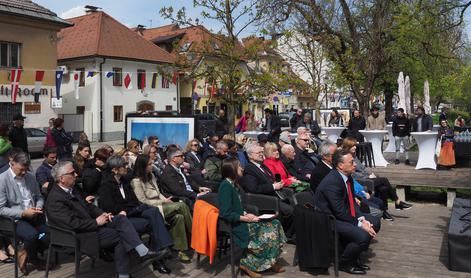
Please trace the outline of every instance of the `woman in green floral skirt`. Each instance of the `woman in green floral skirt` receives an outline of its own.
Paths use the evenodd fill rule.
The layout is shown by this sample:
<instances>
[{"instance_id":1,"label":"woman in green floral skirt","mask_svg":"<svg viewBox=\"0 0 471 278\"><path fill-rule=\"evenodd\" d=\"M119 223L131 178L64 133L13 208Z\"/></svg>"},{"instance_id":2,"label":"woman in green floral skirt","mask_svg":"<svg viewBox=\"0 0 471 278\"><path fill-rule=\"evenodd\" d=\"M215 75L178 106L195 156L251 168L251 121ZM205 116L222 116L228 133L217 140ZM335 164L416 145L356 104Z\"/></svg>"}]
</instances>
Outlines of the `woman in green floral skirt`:
<instances>
[{"instance_id":1,"label":"woman in green floral skirt","mask_svg":"<svg viewBox=\"0 0 471 278\"><path fill-rule=\"evenodd\" d=\"M282 252L282 247L286 241L286 237L283 230L280 222L276 219L264 221L259 219L258 216L249 213L245 213L242 206L239 192L235 184L238 177L242 176L242 169L238 160L234 158L224 159L222 166L222 175L224 179L220 184L218 193L219 209L219 213L221 217L233 223L233 232L234 244L243 249L247 249L246 255L240 260L240 269L245 272L252 278L261 277L260 272L270 269L277 273L284 272L283 268L277 264L277 260Z\"/></svg>"}]
</instances>

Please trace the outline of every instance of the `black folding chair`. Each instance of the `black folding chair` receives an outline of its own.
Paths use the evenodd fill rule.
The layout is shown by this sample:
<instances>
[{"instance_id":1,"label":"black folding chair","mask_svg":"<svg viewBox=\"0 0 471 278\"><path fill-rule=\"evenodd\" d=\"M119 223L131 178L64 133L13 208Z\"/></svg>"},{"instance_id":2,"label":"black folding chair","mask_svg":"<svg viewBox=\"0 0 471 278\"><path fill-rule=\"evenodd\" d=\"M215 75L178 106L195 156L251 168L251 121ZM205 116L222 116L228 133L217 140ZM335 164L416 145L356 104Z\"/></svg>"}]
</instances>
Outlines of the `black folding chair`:
<instances>
[{"instance_id":1,"label":"black folding chair","mask_svg":"<svg viewBox=\"0 0 471 278\"><path fill-rule=\"evenodd\" d=\"M15 278L18 278L18 239L16 233L16 223L15 219L10 217L0 216L0 237L2 237L10 239L14 248L14 260L15 274Z\"/></svg>"},{"instance_id":2,"label":"black folding chair","mask_svg":"<svg viewBox=\"0 0 471 278\"><path fill-rule=\"evenodd\" d=\"M336 219L333 215L320 214L315 217L328 217L330 221L330 227L325 227L330 229L328 230L333 233L334 237L334 267L335 277L339 276L338 271L339 273L339 244L338 235L335 223ZM293 198L296 205L306 206L315 209L315 204L314 193L310 190L306 190L308 191L301 192L294 194ZM296 247L293 262L293 266L298 266L298 255L297 244Z\"/></svg>"},{"instance_id":3,"label":"black folding chair","mask_svg":"<svg viewBox=\"0 0 471 278\"><path fill-rule=\"evenodd\" d=\"M74 251L75 277L79 277L80 259L82 254L80 251L80 242L77 237L76 233L74 231L62 228L48 224L50 231L50 241L47 259L46 265L45 278L49 277L48 276L50 263L52 253L56 254L55 255L55 262L57 266L58 262L58 253L68 253L72 250ZM95 265L95 258L92 258L92 269Z\"/></svg>"},{"instance_id":4,"label":"black folding chair","mask_svg":"<svg viewBox=\"0 0 471 278\"><path fill-rule=\"evenodd\" d=\"M217 225L218 245L219 246L218 257L221 258L221 254L226 252L227 248L230 248L230 252L231 272L232 278L237 277L237 273L235 267L236 264L234 251L232 229L232 223L228 221L221 217L219 217ZM218 193L209 193L198 197L198 199L206 202L218 208L219 208L218 199ZM197 257L197 268L200 268L201 255L198 252ZM231 242L228 245L228 239Z\"/></svg>"}]
</instances>

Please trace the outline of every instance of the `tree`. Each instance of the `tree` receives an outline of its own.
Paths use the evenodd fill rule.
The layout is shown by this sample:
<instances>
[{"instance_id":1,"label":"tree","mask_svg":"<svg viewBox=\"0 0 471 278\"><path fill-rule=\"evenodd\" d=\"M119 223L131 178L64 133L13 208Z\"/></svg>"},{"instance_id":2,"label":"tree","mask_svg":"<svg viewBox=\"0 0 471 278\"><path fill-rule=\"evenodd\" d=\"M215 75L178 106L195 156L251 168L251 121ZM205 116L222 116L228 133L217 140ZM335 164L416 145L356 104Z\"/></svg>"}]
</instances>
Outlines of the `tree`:
<instances>
[{"instance_id":1,"label":"tree","mask_svg":"<svg viewBox=\"0 0 471 278\"><path fill-rule=\"evenodd\" d=\"M214 22L218 22L222 27L220 31L212 35L211 41L206 46L201 48L199 53L207 62L198 70L191 72L190 78L205 78L210 83L216 83L223 89L223 93L221 97L227 105L227 110L226 112L231 133L233 132L235 111L235 107L241 103L246 102L251 89L263 86L267 87L274 85L266 75L260 76L252 76L246 65L248 61L256 59L257 50L256 46L250 47L243 47L240 42L239 36L260 19L262 9L256 0L193 0L193 6L203 9L201 16L204 20L210 20ZM161 14L179 25L191 25L200 24L200 22L187 17L186 12L184 7L175 14L172 7L166 7L161 10Z\"/></svg>"}]
</instances>

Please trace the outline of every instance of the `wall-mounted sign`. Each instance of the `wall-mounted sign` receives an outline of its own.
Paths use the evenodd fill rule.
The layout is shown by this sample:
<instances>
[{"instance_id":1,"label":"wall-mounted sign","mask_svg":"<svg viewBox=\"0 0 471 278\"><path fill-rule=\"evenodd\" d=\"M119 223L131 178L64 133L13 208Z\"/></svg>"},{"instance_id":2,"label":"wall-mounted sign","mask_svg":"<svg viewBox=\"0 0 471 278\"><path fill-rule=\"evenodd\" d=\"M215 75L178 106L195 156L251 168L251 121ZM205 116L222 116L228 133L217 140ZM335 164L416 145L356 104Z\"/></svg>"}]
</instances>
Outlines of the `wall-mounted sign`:
<instances>
[{"instance_id":1,"label":"wall-mounted sign","mask_svg":"<svg viewBox=\"0 0 471 278\"><path fill-rule=\"evenodd\" d=\"M30 88L20 87L18 89L18 93L17 97L28 96L34 96L34 88ZM10 96L11 94L11 85L0 85L0 96ZM47 88L43 88L39 91L41 92L40 95L48 95L49 91L51 92L51 95L53 93L53 89L51 88L48 90Z\"/></svg>"},{"instance_id":2,"label":"wall-mounted sign","mask_svg":"<svg viewBox=\"0 0 471 278\"><path fill-rule=\"evenodd\" d=\"M41 112L41 103L29 102L24 102L24 113L27 114L40 114Z\"/></svg>"},{"instance_id":3,"label":"wall-mounted sign","mask_svg":"<svg viewBox=\"0 0 471 278\"><path fill-rule=\"evenodd\" d=\"M51 97L51 108L57 108L55 109L59 108L62 108L62 98L56 99L58 98L53 97L52 99Z\"/></svg>"}]
</instances>

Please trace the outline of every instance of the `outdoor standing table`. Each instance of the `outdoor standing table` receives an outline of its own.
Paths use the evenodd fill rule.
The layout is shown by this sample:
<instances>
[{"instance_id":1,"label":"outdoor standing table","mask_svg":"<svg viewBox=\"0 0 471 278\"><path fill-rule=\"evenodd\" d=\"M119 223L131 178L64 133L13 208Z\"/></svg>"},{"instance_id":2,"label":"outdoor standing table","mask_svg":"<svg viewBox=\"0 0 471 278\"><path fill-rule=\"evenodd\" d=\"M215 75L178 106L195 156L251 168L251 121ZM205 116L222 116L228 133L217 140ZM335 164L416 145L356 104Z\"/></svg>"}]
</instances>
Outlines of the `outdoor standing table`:
<instances>
[{"instance_id":1,"label":"outdoor standing table","mask_svg":"<svg viewBox=\"0 0 471 278\"><path fill-rule=\"evenodd\" d=\"M384 151L385 152L393 152L393 154L396 150L395 141L392 130L392 124L388 124L387 126L386 124L386 129L388 132L388 141L389 139L388 145ZM401 143L400 151L401 153L404 152L404 149L402 144Z\"/></svg>"},{"instance_id":2,"label":"outdoor standing table","mask_svg":"<svg viewBox=\"0 0 471 278\"><path fill-rule=\"evenodd\" d=\"M438 138L438 132L427 131L425 132L411 132L411 136L413 136L418 146L419 150L418 162L415 169L422 169L427 168L436 170L436 161L435 154Z\"/></svg>"},{"instance_id":3,"label":"outdoor standing table","mask_svg":"<svg viewBox=\"0 0 471 278\"><path fill-rule=\"evenodd\" d=\"M337 143L337 140L341 134L345 127L322 127L322 130L325 132L328 139L330 141L334 143Z\"/></svg>"},{"instance_id":4,"label":"outdoor standing table","mask_svg":"<svg viewBox=\"0 0 471 278\"><path fill-rule=\"evenodd\" d=\"M440 125L433 125L432 131L437 132L438 132L438 131L440 127Z\"/></svg>"},{"instance_id":5,"label":"outdoor standing table","mask_svg":"<svg viewBox=\"0 0 471 278\"><path fill-rule=\"evenodd\" d=\"M384 157L382 153L382 142L384 137L387 132L386 130L360 130L359 132L365 137L366 141L371 142L373 150L373 155L375 160L375 164L376 166L385 167L389 164Z\"/></svg>"}]
</instances>

